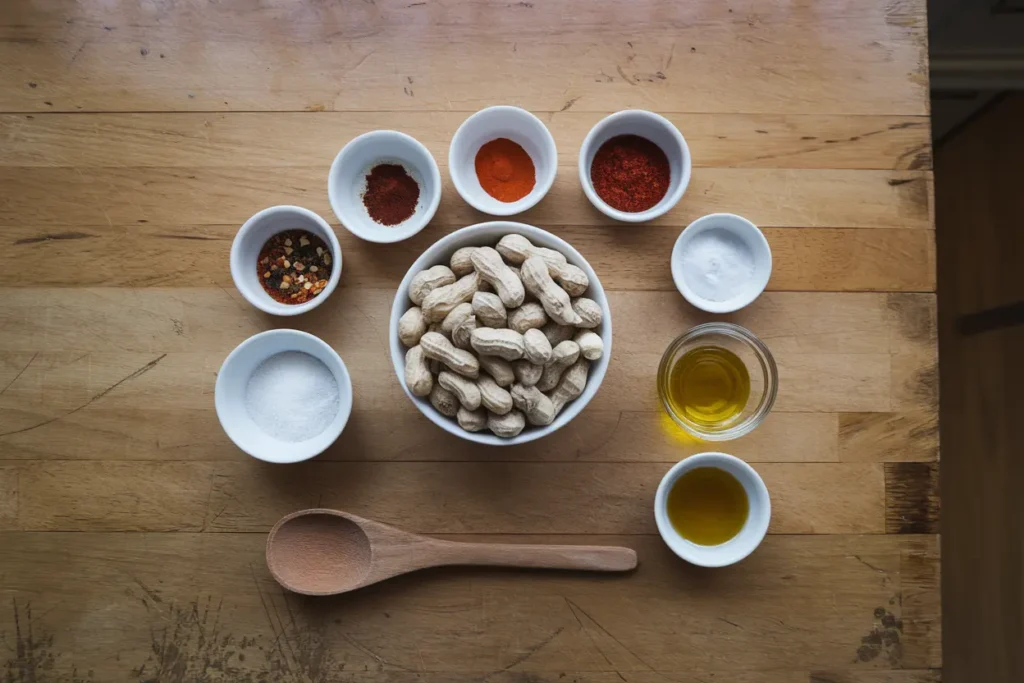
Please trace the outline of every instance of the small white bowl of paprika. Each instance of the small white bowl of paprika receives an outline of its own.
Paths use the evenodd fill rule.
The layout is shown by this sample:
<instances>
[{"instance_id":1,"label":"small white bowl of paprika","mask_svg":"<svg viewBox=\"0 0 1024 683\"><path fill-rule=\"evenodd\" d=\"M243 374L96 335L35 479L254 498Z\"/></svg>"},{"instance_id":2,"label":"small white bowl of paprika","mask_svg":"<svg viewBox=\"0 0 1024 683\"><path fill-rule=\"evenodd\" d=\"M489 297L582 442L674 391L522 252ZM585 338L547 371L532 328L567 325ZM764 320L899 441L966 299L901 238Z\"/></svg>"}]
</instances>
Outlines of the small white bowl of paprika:
<instances>
[{"instance_id":1,"label":"small white bowl of paprika","mask_svg":"<svg viewBox=\"0 0 1024 683\"><path fill-rule=\"evenodd\" d=\"M496 216L508 216L520 213L535 206L550 190L557 172L557 150L553 136L541 120L526 110L512 106L493 106L477 112L464 121L453 136L449 151L449 170L454 185L464 200L478 210Z\"/></svg>"},{"instance_id":2,"label":"small white bowl of paprika","mask_svg":"<svg viewBox=\"0 0 1024 683\"><path fill-rule=\"evenodd\" d=\"M333 211L343 226L358 238L377 243L395 243L419 233L432 219L439 205L442 185L438 166L428 149L413 137L397 131L377 130L358 136L345 145L333 161L328 178L328 198Z\"/></svg>"},{"instance_id":3,"label":"small white bowl of paprika","mask_svg":"<svg viewBox=\"0 0 1024 683\"><path fill-rule=\"evenodd\" d=\"M582 143L579 155L579 177L586 196L595 207L610 218L625 222L645 222L661 216L674 207L684 194L691 176L691 157L685 138L668 119L652 112L641 110L624 110L604 118L593 127Z\"/></svg>"}]
</instances>

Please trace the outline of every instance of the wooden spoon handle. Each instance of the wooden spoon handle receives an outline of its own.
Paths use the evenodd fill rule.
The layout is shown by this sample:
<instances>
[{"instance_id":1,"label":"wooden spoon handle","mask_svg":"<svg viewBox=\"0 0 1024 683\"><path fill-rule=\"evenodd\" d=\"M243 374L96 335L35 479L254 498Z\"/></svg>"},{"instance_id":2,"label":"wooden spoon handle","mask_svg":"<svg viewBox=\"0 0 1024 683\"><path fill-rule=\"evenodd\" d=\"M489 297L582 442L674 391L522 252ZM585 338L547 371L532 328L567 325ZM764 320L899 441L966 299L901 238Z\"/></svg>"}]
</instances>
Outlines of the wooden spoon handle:
<instances>
[{"instance_id":1,"label":"wooden spoon handle","mask_svg":"<svg viewBox=\"0 0 1024 683\"><path fill-rule=\"evenodd\" d=\"M637 555L633 549L622 547L559 545L541 545L442 542L433 547L436 564L453 565L477 565L548 569L558 569L613 572L633 570L637 565Z\"/></svg>"}]
</instances>

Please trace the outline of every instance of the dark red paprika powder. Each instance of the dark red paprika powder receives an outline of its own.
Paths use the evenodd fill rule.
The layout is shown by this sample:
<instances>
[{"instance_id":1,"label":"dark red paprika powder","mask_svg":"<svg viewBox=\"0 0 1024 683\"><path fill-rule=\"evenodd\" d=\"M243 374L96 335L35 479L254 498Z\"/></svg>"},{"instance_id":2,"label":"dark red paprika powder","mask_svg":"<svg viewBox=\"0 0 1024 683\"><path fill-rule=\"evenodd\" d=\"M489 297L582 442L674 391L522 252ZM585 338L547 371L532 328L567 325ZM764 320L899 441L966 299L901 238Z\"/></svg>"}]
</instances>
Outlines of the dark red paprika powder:
<instances>
[{"instance_id":1,"label":"dark red paprika powder","mask_svg":"<svg viewBox=\"0 0 1024 683\"><path fill-rule=\"evenodd\" d=\"M659 146L647 139L636 135L622 135L611 138L601 145L594 157L591 167L591 180L598 196L610 206L620 211L633 213L647 210L655 206L667 193L671 178L670 164L666 155Z\"/></svg>"},{"instance_id":2,"label":"dark red paprika powder","mask_svg":"<svg viewBox=\"0 0 1024 683\"><path fill-rule=\"evenodd\" d=\"M412 216L415 211L420 195L420 189L415 179L411 177L402 165L385 163L374 166L366 177L366 189L362 197L364 205L370 217L376 222L386 226L392 226L403 222Z\"/></svg>"}]
</instances>

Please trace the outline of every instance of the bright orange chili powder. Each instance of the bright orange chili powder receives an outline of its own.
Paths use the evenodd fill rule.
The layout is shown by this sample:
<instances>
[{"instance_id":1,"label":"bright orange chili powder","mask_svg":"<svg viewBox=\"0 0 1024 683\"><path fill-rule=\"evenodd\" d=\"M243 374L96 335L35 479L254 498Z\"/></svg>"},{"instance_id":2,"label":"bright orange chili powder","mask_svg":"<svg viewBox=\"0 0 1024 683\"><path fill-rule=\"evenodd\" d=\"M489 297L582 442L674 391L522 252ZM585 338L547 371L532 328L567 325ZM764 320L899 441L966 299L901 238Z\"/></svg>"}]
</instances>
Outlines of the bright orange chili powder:
<instances>
[{"instance_id":1,"label":"bright orange chili powder","mask_svg":"<svg viewBox=\"0 0 1024 683\"><path fill-rule=\"evenodd\" d=\"M502 202L515 202L529 194L534 187L536 181L534 164L528 153L518 144L506 138L499 138L488 142L479 149L475 158L475 170L481 185L488 194Z\"/></svg>"}]
</instances>

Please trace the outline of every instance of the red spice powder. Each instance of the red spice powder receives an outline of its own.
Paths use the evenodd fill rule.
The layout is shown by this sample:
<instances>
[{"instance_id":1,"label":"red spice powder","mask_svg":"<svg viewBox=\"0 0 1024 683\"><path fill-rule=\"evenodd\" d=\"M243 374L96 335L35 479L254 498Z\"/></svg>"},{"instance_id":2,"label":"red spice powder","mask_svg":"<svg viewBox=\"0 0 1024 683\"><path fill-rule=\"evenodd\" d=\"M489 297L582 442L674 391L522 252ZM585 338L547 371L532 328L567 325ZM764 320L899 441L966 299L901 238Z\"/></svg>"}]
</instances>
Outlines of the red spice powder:
<instances>
[{"instance_id":1,"label":"red spice powder","mask_svg":"<svg viewBox=\"0 0 1024 683\"><path fill-rule=\"evenodd\" d=\"M477 152L474 164L476 173L482 188L490 195L500 201L508 203L517 201L528 195L534 188L536 179L535 168L531 157L519 144L506 138L499 138L485 143Z\"/></svg>"},{"instance_id":2,"label":"red spice powder","mask_svg":"<svg viewBox=\"0 0 1024 683\"><path fill-rule=\"evenodd\" d=\"M636 135L621 135L609 139L598 149L591 166L591 180L598 196L610 206L621 211L633 213L648 210L657 204L667 193L671 179L670 165L667 156L659 146L647 139Z\"/></svg>"},{"instance_id":3,"label":"red spice powder","mask_svg":"<svg viewBox=\"0 0 1024 683\"><path fill-rule=\"evenodd\" d=\"M386 226L392 226L403 222L412 216L415 211L420 194L419 184L407 173L404 167L398 164L377 164L366 177L367 186L362 198L369 215L374 221Z\"/></svg>"}]
</instances>

